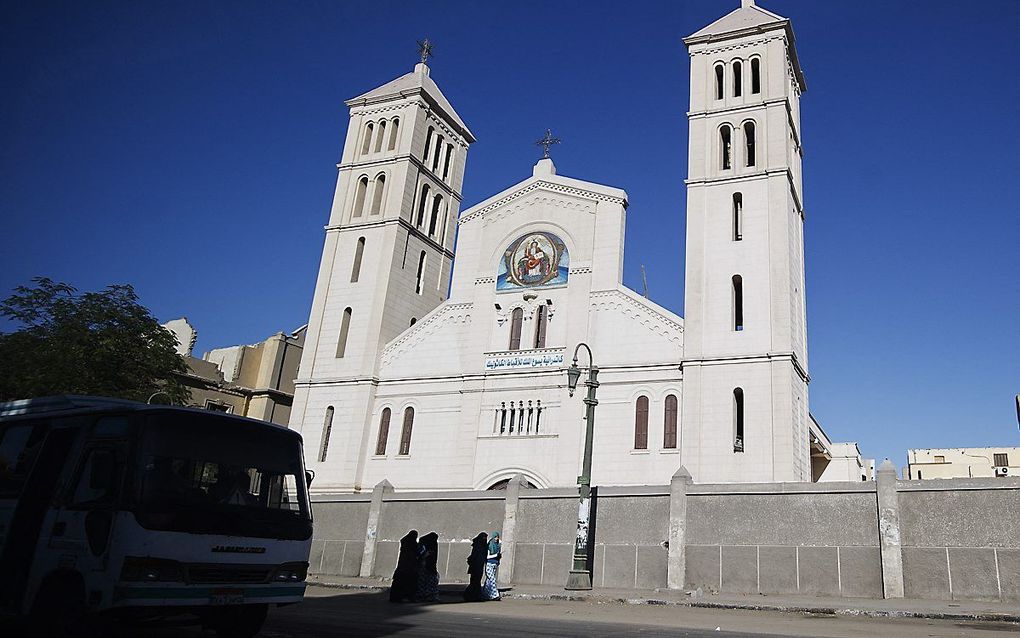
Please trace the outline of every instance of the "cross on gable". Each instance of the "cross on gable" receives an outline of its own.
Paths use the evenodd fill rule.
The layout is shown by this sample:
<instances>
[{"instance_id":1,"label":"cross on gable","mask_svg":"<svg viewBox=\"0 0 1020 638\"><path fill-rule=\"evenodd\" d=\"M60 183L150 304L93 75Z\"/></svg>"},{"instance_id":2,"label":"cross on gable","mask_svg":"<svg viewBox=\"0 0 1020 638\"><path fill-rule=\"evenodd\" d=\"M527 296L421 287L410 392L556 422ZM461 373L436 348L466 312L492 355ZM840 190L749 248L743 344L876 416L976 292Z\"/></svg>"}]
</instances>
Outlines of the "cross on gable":
<instances>
[{"instance_id":1,"label":"cross on gable","mask_svg":"<svg viewBox=\"0 0 1020 638\"><path fill-rule=\"evenodd\" d=\"M421 56L421 63L427 63L428 58L433 55L433 42L426 37L424 40L417 42L420 58Z\"/></svg>"},{"instance_id":2,"label":"cross on gable","mask_svg":"<svg viewBox=\"0 0 1020 638\"><path fill-rule=\"evenodd\" d=\"M554 145L560 144L562 140L559 138L552 137L551 129L547 129L543 138L535 143L535 144L544 148L543 159L550 158L550 147Z\"/></svg>"}]
</instances>

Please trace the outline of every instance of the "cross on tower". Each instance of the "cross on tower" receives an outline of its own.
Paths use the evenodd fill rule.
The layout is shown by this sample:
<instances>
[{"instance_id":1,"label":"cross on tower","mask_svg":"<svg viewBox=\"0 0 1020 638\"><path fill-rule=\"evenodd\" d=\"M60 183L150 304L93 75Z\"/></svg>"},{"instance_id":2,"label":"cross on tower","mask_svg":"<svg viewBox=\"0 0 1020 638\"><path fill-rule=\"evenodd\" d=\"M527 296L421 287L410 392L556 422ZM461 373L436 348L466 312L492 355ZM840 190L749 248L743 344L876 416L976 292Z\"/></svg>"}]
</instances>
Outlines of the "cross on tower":
<instances>
[{"instance_id":1,"label":"cross on tower","mask_svg":"<svg viewBox=\"0 0 1020 638\"><path fill-rule=\"evenodd\" d=\"M543 138L535 143L535 144L544 148L543 159L550 158L550 147L554 145L560 144L562 140L559 138L552 137L551 129L547 129Z\"/></svg>"},{"instance_id":2,"label":"cross on tower","mask_svg":"<svg viewBox=\"0 0 1020 638\"><path fill-rule=\"evenodd\" d=\"M421 59L421 63L427 63L428 58L433 55L433 43L427 37L422 41L417 42L419 52Z\"/></svg>"}]
</instances>

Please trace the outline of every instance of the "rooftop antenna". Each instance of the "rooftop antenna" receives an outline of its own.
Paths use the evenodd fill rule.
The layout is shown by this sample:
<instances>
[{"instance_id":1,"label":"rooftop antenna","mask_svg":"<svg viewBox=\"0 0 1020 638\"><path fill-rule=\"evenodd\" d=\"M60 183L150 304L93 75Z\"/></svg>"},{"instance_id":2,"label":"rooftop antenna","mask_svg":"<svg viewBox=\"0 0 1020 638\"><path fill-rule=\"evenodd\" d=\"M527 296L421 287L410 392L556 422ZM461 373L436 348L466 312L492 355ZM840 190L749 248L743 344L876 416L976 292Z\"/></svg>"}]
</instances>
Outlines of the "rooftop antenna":
<instances>
[{"instance_id":1,"label":"rooftop antenna","mask_svg":"<svg viewBox=\"0 0 1020 638\"><path fill-rule=\"evenodd\" d=\"M642 280L643 286L644 296L647 300L648 296L648 287L645 267L642 263L641 268Z\"/></svg>"}]
</instances>

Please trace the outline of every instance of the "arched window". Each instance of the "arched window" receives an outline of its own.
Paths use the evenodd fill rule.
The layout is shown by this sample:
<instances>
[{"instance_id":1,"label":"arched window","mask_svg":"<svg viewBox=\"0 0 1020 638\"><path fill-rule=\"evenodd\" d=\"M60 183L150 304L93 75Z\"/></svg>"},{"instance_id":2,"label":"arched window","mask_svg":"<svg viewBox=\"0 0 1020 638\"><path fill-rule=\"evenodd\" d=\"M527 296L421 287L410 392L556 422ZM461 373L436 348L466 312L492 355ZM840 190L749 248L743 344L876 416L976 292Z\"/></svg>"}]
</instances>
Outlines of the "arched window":
<instances>
[{"instance_id":1,"label":"arched window","mask_svg":"<svg viewBox=\"0 0 1020 638\"><path fill-rule=\"evenodd\" d=\"M742 64L739 60L733 62L733 93L734 97L740 97L742 92Z\"/></svg>"},{"instance_id":2,"label":"arched window","mask_svg":"<svg viewBox=\"0 0 1020 638\"><path fill-rule=\"evenodd\" d=\"M454 146L451 143L447 148L445 156L442 178L444 181L448 178L452 162Z\"/></svg>"},{"instance_id":3,"label":"arched window","mask_svg":"<svg viewBox=\"0 0 1020 638\"><path fill-rule=\"evenodd\" d=\"M715 66L716 99L721 101L724 97L724 66L720 63Z\"/></svg>"},{"instance_id":4,"label":"arched window","mask_svg":"<svg viewBox=\"0 0 1020 638\"><path fill-rule=\"evenodd\" d=\"M350 281L352 283L356 283L359 279L365 244L365 237L360 237L357 242Z\"/></svg>"},{"instance_id":5,"label":"arched window","mask_svg":"<svg viewBox=\"0 0 1020 638\"><path fill-rule=\"evenodd\" d=\"M404 410L403 424L398 455L405 456L409 455L409 450L411 441L414 413L414 409L409 406Z\"/></svg>"},{"instance_id":6,"label":"arched window","mask_svg":"<svg viewBox=\"0 0 1020 638\"><path fill-rule=\"evenodd\" d=\"M751 58L751 94L759 94L761 91L760 58Z\"/></svg>"},{"instance_id":7,"label":"arched window","mask_svg":"<svg viewBox=\"0 0 1020 638\"><path fill-rule=\"evenodd\" d=\"M375 454L379 456L385 455L386 451L391 414L391 410L387 407L382 412L378 434Z\"/></svg>"},{"instance_id":8,"label":"arched window","mask_svg":"<svg viewBox=\"0 0 1020 638\"><path fill-rule=\"evenodd\" d=\"M440 244L445 247L447 235L450 224L449 220L450 216L449 206L444 205L443 210L441 226L441 235Z\"/></svg>"},{"instance_id":9,"label":"arched window","mask_svg":"<svg viewBox=\"0 0 1020 638\"><path fill-rule=\"evenodd\" d=\"M385 139L385 135L387 123L385 120L381 120L378 124L378 131L376 135L376 139L375 143L374 152L378 153L383 150L383 146Z\"/></svg>"},{"instance_id":10,"label":"arched window","mask_svg":"<svg viewBox=\"0 0 1020 638\"><path fill-rule=\"evenodd\" d=\"M427 131L427 133L423 155L423 163L428 163L430 156L430 151L433 135L434 137L434 128L430 126Z\"/></svg>"},{"instance_id":11,"label":"arched window","mask_svg":"<svg viewBox=\"0 0 1020 638\"><path fill-rule=\"evenodd\" d=\"M520 349L520 345L523 319L523 309L518 307L513 310L511 320L509 347L509 351L515 351Z\"/></svg>"},{"instance_id":12,"label":"arched window","mask_svg":"<svg viewBox=\"0 0 1020 638\"><path fill-rule=\"evenodd\" d=\"M742 388L737 387L733 391L734 419L734 452L744 452L744 396Z\"/></svg>"},{"instance_id":13,"label":"arched window","mask_svg":"<svg viewBox=\"0 0 1020 638\"><path fill-rule=\"evenodd\" d=\"M388 150L392 151L396 149L397 144L398 140L398 133L400 121L399 118L393 118L391 125L390 140L389 138Z\"/></svg>"},{"instance_id":14,"label":"arched window","mask_svg":"<svg viewBox=\"0 0 1020 638\"><path fill-rule=\"evenodd\" d=\"M334 412L334 406L330 406L326 409L323 428L320 441L320 445L318 457L318 462L323 462L326 460L331 429Z\"/></svg>"},{"instance_id":15,"label":"arched window","mask_svg":"<svg viewBox=\"0 0 1020 638\"><path fill-rule=\"evenodd\" d=\"M636 404L635 415L634 449L639 450L647 449L648 421L649 400L647 396L642 395L638 397Z\"/></svg>"},{"instance_id":16,"label":"arched window","mask_svg":"<svg viewBox=\"0 0 1020 638\"><path fill-rule=\"evenodd\" d=\"M742 241L742 194L738 192L733 194L733 206L732 210L733 218L733 241Z\"/></svg>"},{"instance_id":17,"label":"arched window","mask_svg":"<svg viewBox=\"0 0 1020 638\"><path fill-rule=\"evenodd\" d=\"M429 237L434 237L437 228L437 224L440 216L440 211L443 201L441 194L437 193L433 200L432 208L429 220L428 231Z\"/></svg>"},{"instance_id":18,"label":"arched window","mask_svg":"<svg viewBox=\"0 0 1020 638\"><path fill-rule=\"evenodd\" d=\"M751 167L756 166L755 148L756 150L755 129L755 124L751 120L743 124L746 149L745 158L746 156L746 166Z\"/></svg>"},{"instance_id":19,"label":"arched window","mask_svg":"<svg viewBox=\"0 0 1020 638\"><path fill-rule=\"evenodd\" d=\"M735 331L742 331L744 326L743 317L743 302L742 279L741 275L733 275L732 280L733 316L733 326Z\"/></svg>"},{"instance_id":20,"label":"arched window","mask_svg":"<svg viewBox=\"0 0 1020 638\"><path fill-rule=\"evenodd\" d=\"M678 401L676 395L671 394L666 396L664 404L664 432L663 447L666 449L675 449L677 446L677 423Z\"/></svg>"},{"instance_id":21,"label":"arched window","mask_svg":"<svg viewBox=\"0 0 1020 638\"><path fill-rule=\"evenodd\" d=\"M337 344L336 357L339 358L343 358L345 354L346 345L348 338L352 313L352 308L349 307L344 310Z\"/></svg>"},{"instance_id":22,"label":"arched window","mask_svg":"<svg viewBox=\"0 0 1020 638\"><path fill-rule=\"evenodd\" d=\"M368 154L370 150L374 126L373 122L366 125L364 136L361 152L362 155Z\"/></svg>"},{"instance_id":23,"label":"arched window","mask_svg":"<svg viewBox=\"0 0 1020 638\"><path fill-rule=\"evenodd\" d=\"M369 213L376 215L380 213L382 209L384 196L385 196L385 174L380 174L376 179L371 209Z\"/></svg>"},{"instance_id":24,"label":"arched window","mask_svg":"<svg viewBox=\"0 0 1020 638\"><path fill-rule=\"evenodd\" d=\"M507 420L507 416L506 403L501 401L500 419L499 424L499 433L502 434L506 433Z\"/></svg>"},{"instance_id":25,"label":"arched window","mask_svg":"<svg viewBox=\"0 0 1020 638\"><path fill-rule=\"evenodd\" d=\"M436 142L431 168L434 173L438 172L441 155L445 140L443 136L439 135Z\"/></svg>"},{"instance_id":26,"label":"arched window","mask_svg":"<svg viewBox=\"0 0 1020 638\"><path fill-rule=\"evenodd\" d=\"M548 316L548 306L545 304L541 304L536 312L534 348L546 348L546 336Z\"/></svg>"},{"instance_id":27,"label":"arched window","mask_svg":"<svg viewBox=\"0 0 1020 638\"><path fill-rule=\"evenodd\" d=\"M420 254L418 262L416 281L416 287L415 291L418 295L422 293L424 276L426 264L426 253L423 249Z\"/></svg>"},{"instance_id":28,"label":"arched window","mask_svg":"<svg viewBox=\"0 0 1020 638\"><path fill-rule=\"evenodd\" d=\"M420 229L424 221L426 211L428 207L428 198L430 190L429 185L425 184L422 188L421 193L415 226Z\"/></svg>"},{"instance_id":29,"label":"arched window","mask_svg":"<svg viewBox=\"0 0 1020 638\"><path fill-rule=\"evenodd\" d=\"M353 217L361 217L364 209L368 186L368 176L364 176L359 179L356 188L353 212Z\"/></svg>"},{"instance_id":30,"label":"arched window","mask_svg":"<svg viewBox=\"0 0 1020 638\"><path fill-rule=\"evenodd\" d=\"M726 170L731 168L732 144L732 128L728 125L724 124L720 129L721 169Z\"/></svg>"}]
</instances>

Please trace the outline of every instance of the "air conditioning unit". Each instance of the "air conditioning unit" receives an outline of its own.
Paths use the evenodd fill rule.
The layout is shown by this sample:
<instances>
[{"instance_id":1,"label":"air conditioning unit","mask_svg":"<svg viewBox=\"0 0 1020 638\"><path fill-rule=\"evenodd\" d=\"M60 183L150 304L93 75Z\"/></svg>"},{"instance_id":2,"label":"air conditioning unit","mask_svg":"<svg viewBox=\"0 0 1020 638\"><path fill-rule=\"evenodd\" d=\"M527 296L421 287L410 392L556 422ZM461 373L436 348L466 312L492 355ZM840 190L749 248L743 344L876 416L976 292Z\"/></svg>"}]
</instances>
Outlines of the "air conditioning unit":
<instances>
[{"instance_id":1,"label":"air conditioning unit","mask_svg":"<svg viewBox=\"0 0 1020 638\"><path fill-rule=\"evenodd\" d=\"M1009 467L1005 466L998 466L994 467L995 477L1005 477L1009 476Z\"/></svg>"}]
</instances>

